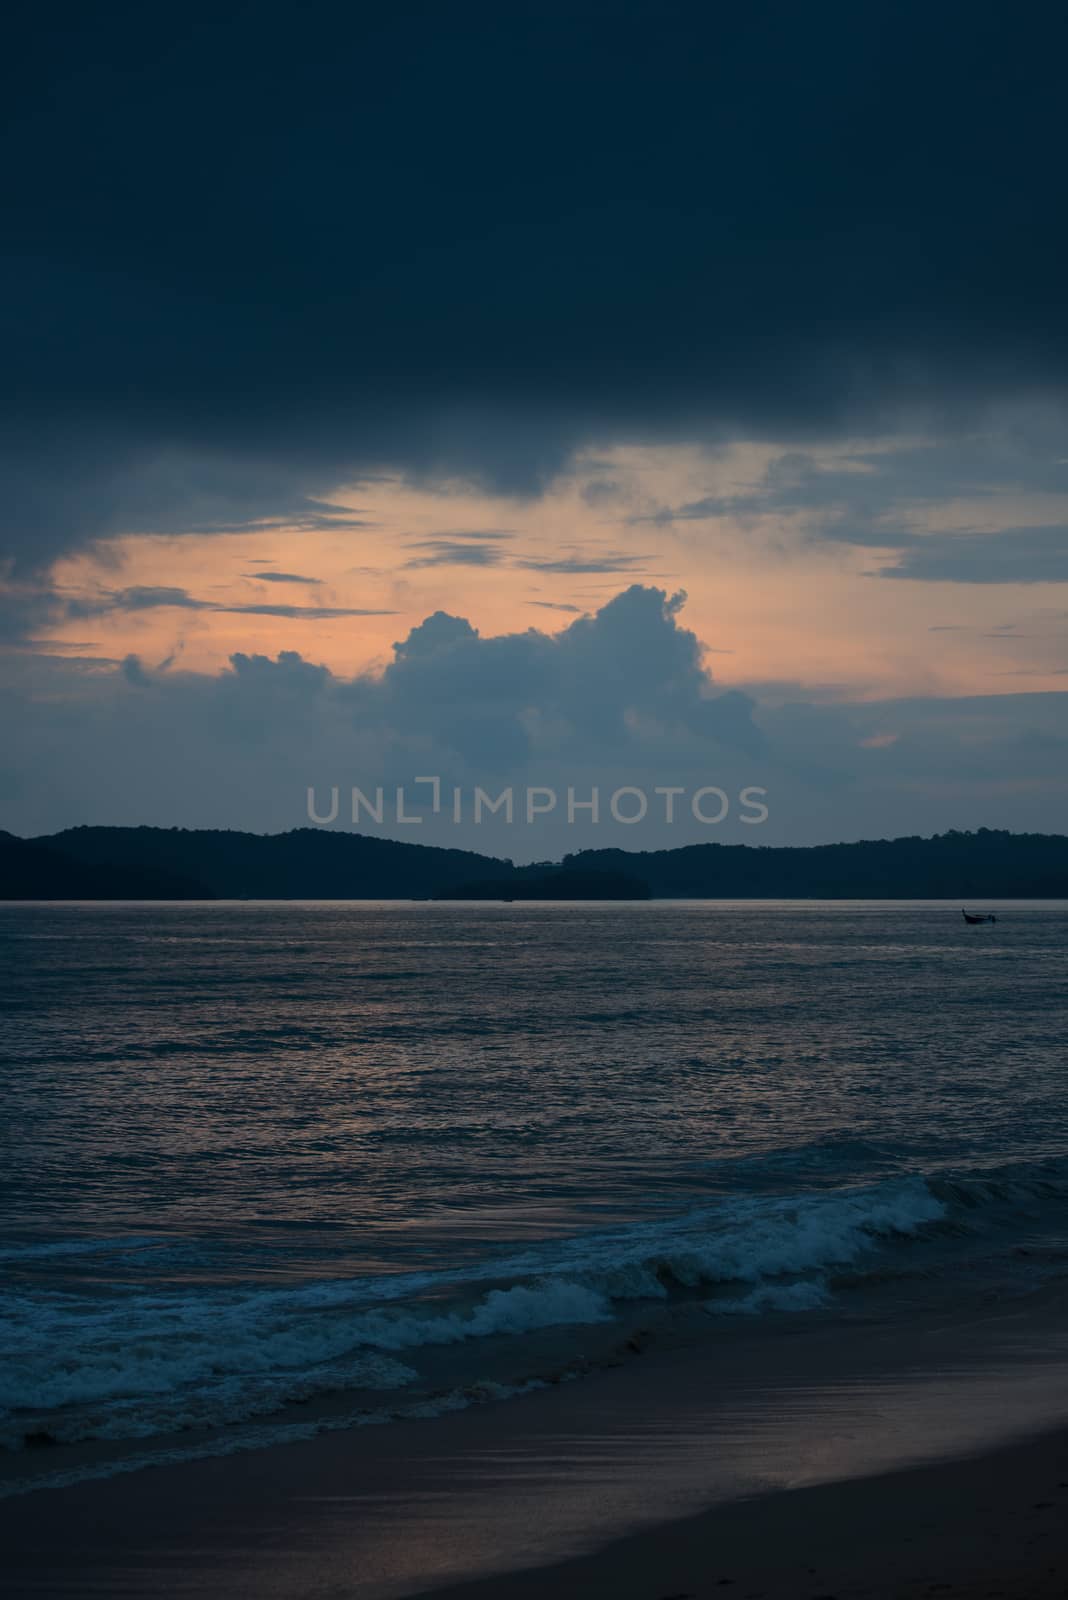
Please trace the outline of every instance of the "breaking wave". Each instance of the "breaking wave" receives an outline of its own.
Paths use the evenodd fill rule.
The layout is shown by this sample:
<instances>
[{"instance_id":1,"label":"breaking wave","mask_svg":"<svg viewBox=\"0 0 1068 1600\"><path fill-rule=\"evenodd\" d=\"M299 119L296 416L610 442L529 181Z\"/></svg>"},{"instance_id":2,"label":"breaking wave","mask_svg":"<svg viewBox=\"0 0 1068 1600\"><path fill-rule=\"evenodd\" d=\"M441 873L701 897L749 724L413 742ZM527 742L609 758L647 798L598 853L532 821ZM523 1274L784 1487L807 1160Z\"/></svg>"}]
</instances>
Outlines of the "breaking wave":
<instances>
[{"instance_id":1,"label":"breaking wave","mask_svg":"<svg viewBox=\"0 0 1068 1600\"><path fill-rule=\"evenodd\" d=\"M7 1292L0 1297L0 1336L6 1357L0 1379L1 1435L8 1444L39 1434L61 1441L89 1437L126 1438L268 1414L286 1403L332 1392L402 1388L418 1374L396 1357L489 1337L518 1337L546 1328L609 1322L617 1302L657 1299L722 1282L753 1286L852 1262L890 1237L910 1235L943 1217L945 1205L917 1178L857 1194L814 1196L794 1201L749 1199L720 1202L675 1219L635 1224L609 1233L582 1235L450 1273L402 1274L383 1279L331 1280L289 1288L174 1287L147 1293L141 1290Z\"/></svg>"},{"instance_id":2,"label":"breaking wave","mask_svg":"<svg viewBox=\"0 0 1068 1600\"><path fill-rule=\"evenodd\" d=\"M423 1376L418 1365L436 1349L473 1343L473 1362L486 1341L522 1341L540 1330L573 1328L575 1355L582 1356L582 1329L613 1322L627 1303L694 1300L719 1317L818 1311L851 1285L890 1279L917 1244L950 1252L961 1238L1008 1231L1048 1202L1068 1199L1064 1163L1042 1163L961 1174L900 1175L866 1186L724 1196L678 1216L641 1221L608 1231L583 1233L447 1271L329 1279L287 1287L178 1285L153 1290L121 1286L14 1290L0 1294L0 1440L13 1448L28 1440L136 1439L193 1428L215 1428L273 1414L294 1403L331 1395L403 1391ZM54 1252L143 1246L139 1239L35 1247ZM792 1170L808 1173L814 1158L797 1151ZM790 1170L789 1161L771 1159L767 1170Z\"/></svg>"}]
</instances>

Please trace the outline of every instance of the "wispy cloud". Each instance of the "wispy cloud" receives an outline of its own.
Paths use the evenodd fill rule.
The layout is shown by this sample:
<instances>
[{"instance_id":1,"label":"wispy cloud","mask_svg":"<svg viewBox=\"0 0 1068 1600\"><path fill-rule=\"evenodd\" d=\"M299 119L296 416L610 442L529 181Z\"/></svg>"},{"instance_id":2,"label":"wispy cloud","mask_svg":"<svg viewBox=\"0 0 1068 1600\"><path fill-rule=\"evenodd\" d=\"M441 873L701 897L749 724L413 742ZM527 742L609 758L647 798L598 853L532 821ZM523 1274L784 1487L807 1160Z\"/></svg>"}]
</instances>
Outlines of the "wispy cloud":
<instances>
[{"instance_id":1,"label":"wispy cloud","mask_svg":"<svg viewBox=\"0 0 1068 1600\"><path fill-rule=\"evenodd\" d=\"M273 515L233 519L192 517L178 528L153 530L205 534L221 534L275 532L279 531L310 532L370 528L378 525L359 515L359 508L350 508L327 501L304 496L294 503L292 508Z\"/></svg>"},{"instance_id":2,"label":"wispy cloud","mask_svg":"<svg viewBox=\"0 0 1068 1600\"><path fill-rule=\"evenodd\" d=\"M405 570L415 570L446 566L487 567L500 566L503 552L493 546L486 544L466 544L458 541L442 540L428 540L408 545L407 549L425 552L414 556L403 563Z\"/></svg>"},{"instance_id":3,"label":"wispy cloud","mask_svg":"<svg viewBox=\"0 0 1068 1600\"><path fill-rule=\"evenodd\" d=\"M242 574L247 578L274 583L286 583L306 585L318 585L322 580L318 578L309 576L268 570L259 572Z\"/></svg>"},{"instance_id":4,"label":"wispy cloud","mask_svg":"<svg viewBox=\"0 0 1068 1600\"><path fill-rule=\"evenodd\" d=\"M522 570L569 575L629 573L642 566L651 558L647 554L633 555L616 552L607 552L603 554L578 553L571 555L552 558L529 557L517 560L514 565Z\"/></svg>"},{"instance_id":5,"label":"wispy cloud","mask_svg":"<svg viewBox=\"0 0 1068 1600\"><path fill-rule=\"evenodd\" d=\"M497 546L516 537L513 529L477 529L473 530L446 530L407 543L404 548L417 553L403 563L406 571L448 566L475 567L494 567L503 564L503 553Z\"/></svg>"},{"instance_id":6,"label":"wispy cloud","mask_svg":"<svg viewBox=\"0 0 1068 1600\"><path fill-rule=\"evenodd\" d=\"M486 529L449 529L437 530L425 536L426 542L445 541L505 541L513 539L517 536L515 529L488 528Z\"/></svg>"},{"instance_id":7,"label":"wispy cloud","mask_svg":"<svg viewBox=\"0 0 1068 1600\"><path fill-rule=\"evenodd\" d=\"M282 618L300 617L320 620L341 617L396 615L395 611L376 608L327 607L261 603L239 604L202 600L177 587L151 586L134 586L123 590L108 592L99 596L70 599L65 607L69 618L85 618L115 612L138 612L167 608L216 613L271 616Z\"/></svg>"},{"instance_id":8,"label":"wispy cloud","mask_svg":"<svg viewBox=\"0 0 1068 1600\"><path fill-rule=\"evenodd\" d=\"M830 540L877 545L893 543L894 522L908 527L911 513L955 499L991 501L1012 491L1068 496L1068 461L1059 454L1060 441L1043 435L1028 449L1014 436L971 435L965 438L839 453L827 461L803 451L785 451L771 460L756 482L629 517L629 524L663 526L681 522L802 515L812 535Z\"/></svg>"}]
</instances>

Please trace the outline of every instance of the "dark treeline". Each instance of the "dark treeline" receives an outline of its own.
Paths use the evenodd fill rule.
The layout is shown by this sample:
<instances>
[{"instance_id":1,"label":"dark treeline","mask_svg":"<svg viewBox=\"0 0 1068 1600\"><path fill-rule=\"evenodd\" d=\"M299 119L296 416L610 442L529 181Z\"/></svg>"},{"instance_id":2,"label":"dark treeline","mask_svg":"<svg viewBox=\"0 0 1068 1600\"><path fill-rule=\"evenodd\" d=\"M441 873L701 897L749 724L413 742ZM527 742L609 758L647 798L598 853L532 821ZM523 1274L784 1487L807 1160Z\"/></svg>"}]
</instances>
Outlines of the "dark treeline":
<instances>
[{"instance_id":1,"label":"dark treeline","mask_svg":"<svg viewBox=\"0 0 1068 1600\"><path fill-rule=\"evenodd\" d=\"M511 862L460 850L440 849L362 835L305 828L278 835L259 835L236 831L106 827L77 827L39 840L23 842L4 835L5 851L0 851L0 870L6 878L6 855L16 859L15 845L30 853L47 846L50 859L40 891L0 889L0 898L167 898L153 887L161 873L184 882L192 895L207 898L331 899L428 897L476 878L507 876L514 871ZM103 885L110 871L122 887L63 891L52 862L66 859L73 883L81 884L87 867ZM33 858L22 867L22 881L35 870ZM141 892L129 887L137 876L145 881Z\"/></svg>"},{"instance_id":2,"label":"dark treeline","mask_svg":"<svg viewBox=\"0 0 1068 1600\"><path fill-rule=\"evenodd\" d=\"M204 897L205 891L199 879L161 865L128 863L118 858L98 863L54 847L49 842L23 840L0 831L0 899L184 899Z\"/></svg>"},{"instance_id":3,"label":"dark treeline","mask_svg":"<svg viewBox=\"0 0 1068 1600\"><path fill-rule=\"evenodd\" d=\"M562 873L623 875L633 896L688 897L947 898L964 901L1000 898L1068 898L1068 837L989 830L811 847L700 844L659 851L586 850L563 859L516 868L510 861L464 851L311 828L267 836L221 830L79 827L31 841L0 833L0 899L217 898L342 899L468 897L476 887L492 886L493 896L552 898L560 887L544 881ZM608 897L605 878L586 881L572 875L570 898Z\"/></svg>"},{"instance_id":4,"label":"dark treeline","mask_svg":"<svg viewBox=\"0 0 1068 1600\"><path fill-rule=\"evenodd\" d=\"M606 850L582 852L565 860L565 866L627 870L645 879L658 897L969 898L1068 898L1068 837L981 829L975 832L950 831L941 835L804 847L763 847L705 844L645 853Z\"/></svg>"}]
</instances>

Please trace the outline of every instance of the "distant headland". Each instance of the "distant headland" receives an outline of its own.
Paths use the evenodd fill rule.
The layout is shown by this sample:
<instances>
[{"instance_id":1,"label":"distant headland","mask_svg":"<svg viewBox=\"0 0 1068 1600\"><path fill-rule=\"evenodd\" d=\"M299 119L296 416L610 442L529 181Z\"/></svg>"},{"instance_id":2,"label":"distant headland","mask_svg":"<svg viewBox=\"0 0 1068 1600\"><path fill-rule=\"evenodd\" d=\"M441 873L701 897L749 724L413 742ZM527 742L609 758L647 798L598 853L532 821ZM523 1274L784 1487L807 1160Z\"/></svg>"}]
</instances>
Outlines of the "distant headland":
<instances>
[{"instance_id":1,"label":"distant headland","mask_svg":"<svg viewBox=\"0 0 1068 1600\"><path fill-rule=\"evenodd\" d=\"M0 831L0 899L483 899L812 898L947 898L964 901L1009 898L1068 898L1068 836L989 830L806 847L783 847L705 843L655 851L587 850L552 861L522 866L475 852L402 842L363 834L307 828L274 835L172 828L83 826L28 841Z\"/></svg>"}]
</instances>

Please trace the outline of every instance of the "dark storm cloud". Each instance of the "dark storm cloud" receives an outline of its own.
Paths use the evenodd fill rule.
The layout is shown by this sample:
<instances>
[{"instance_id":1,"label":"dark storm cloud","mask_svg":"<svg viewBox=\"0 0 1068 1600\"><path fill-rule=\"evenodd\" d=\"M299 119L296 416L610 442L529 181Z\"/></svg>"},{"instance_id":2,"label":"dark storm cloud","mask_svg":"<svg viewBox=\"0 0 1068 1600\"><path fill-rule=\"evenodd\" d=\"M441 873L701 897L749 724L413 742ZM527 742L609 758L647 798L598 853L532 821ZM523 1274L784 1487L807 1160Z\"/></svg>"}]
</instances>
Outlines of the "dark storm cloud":
<instances>
[{"instance_id":1,"label":"dark storm cloud","mask_svg":"<svg viewBox=\"0 0 1068 1600\"><path fill-rule=\"evenodd\" d=\"M508 492L534 493L583 443L725 436L816 437L917 404L948 416L1016 391L1062 394L1068 359L1063 67L1068 21L1058 7L834 1L815 9L777 0L730 8L642 0L608 9L585 0L376 6L221 2L17 8L6 28L1 164L6 240L4 549L26 573L90 538L132 529L235 528L287 519L318 527L323 492L373 471L475 475Z\"/></svg>"},{"instance_id":2,"label":"dark storm cloud","mask_svg":"<svg viewBox=\"0 0 1068 1600\"><path fill-rule=\"evenodd\" d=\"M899 447L853 451L828 464L808 452L791 449L773 458L756 484L731 494L715 494L628 518L632 524L667 525L723 518L778 517L797 514L820 517L813 525L820 537L858 543L884 544L887 518L951 499L982 500L1017 492L1068 496L1068 462L1063 428L1031 418L1025 434L1011 428Z\"/></svg>"},{"instance_id":3,"label":"dark storm cloud","mask_svg":"<svg viewBox=\"0 0 1068 1600\"><path fill-rule=\"evenodd\" d=\"M806 452L792 451L774 457L755 486L727 495L711 495L629 519L633 522L667 525L729 517L747 519L798 517L809 540L900 552L897 560L871 574L880 577L990 584L1068 581L1068 523L1010 527L987 532L972 528L920 533L910 527L932 507L956 499L974 503L1027 494L1068 497L1068 459L1062 438L1037 428L1024 437L1010 431L875 451L856 451L827 465Z\"/></svg>"},{"instance_id":4,"label":"dark storm cloud","mask_svg":"<svg viewBox=\"0 0 1068 1600\"><path fill-rule=\"evenodd\" d=\"M7 390L4 444L0 448L0 485L3 491L1 556L14 563L14 572L40 573L57 556L93 538L107 538L126 532L222 535L293 527L300 531L357 529L371 525L348 509L317 498L315 491L333 470L324 456L240 453L222 421L213 440L205 436L197 443L177 443L174 430L145 428L133 409L128 419L113 405L111 417L96 415L90 401L74 415L36 427L27 415L34 403L27 390L25 404ZM52 399L59 412L73 409L57 387Z\"/></svg>"},{"instance_id":5,"label":"dark storm cloud","mask_svg":"<svg viewBox=\"0 0 1068 1600\"><path fill-rule=\"evenodd\" d=\"M21 584L7 589L0 589L0 642L24 642L38 630L47 628L63 620L66 614L64 604L52 590L39 584Z\"/></svg>"},{"instance_id":6,"label":"dark storm cloud","mask_svg":"<svg viewBox=\"0 0 1068 1600\"><path fill-rule=\"evenodd\" d=\"M992 533L962 532L923 535L894 541L902 553L894 564L879 568L876 577L976 584L1022 584L1044 582L1068 582L1068 527L1061 525L1007 529Z\"/></svg>"}]
</instances>

